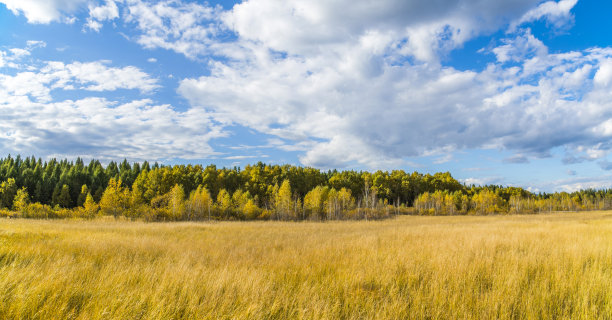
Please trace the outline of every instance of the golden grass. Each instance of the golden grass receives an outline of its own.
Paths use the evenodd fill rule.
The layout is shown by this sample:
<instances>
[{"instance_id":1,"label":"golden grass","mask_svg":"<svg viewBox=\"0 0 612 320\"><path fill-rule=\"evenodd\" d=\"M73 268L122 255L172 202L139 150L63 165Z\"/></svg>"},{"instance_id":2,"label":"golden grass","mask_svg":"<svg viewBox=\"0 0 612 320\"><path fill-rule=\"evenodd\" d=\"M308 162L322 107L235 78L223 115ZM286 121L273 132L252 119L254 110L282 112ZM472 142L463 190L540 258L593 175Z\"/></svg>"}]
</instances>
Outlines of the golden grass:
<instances>
[{"instance_id":1,"label":"golden grass","mask_svg":"<svg viewBox=\"0 0 612 320\"><path fill-rule=\"evenodd\" d=\"M422 217L406 216L384 221L334 222L298 222L147 223L105 220L89 221L62 221L0 220L0 319L284 319L288 318L347 319L363 318L396 319L496 319L612 319L612 212L583 212L531 216L457 217Z\"/></svg>"}]
</instances>

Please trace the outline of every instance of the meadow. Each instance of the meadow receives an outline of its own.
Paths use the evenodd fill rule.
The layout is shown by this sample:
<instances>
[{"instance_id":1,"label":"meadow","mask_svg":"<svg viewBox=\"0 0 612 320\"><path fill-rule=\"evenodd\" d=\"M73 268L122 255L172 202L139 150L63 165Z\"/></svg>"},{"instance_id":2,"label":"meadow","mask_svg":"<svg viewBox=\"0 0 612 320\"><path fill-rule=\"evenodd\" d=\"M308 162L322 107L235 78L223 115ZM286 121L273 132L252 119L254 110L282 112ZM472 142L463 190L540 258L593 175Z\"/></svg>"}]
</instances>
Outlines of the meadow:
<instances>
[{"instance_id":1,"label":"meadow","mask_svg":"<svg viewBox=\"0 0 612 320\"><path fill-rule=\"evenodd\" d=\"M590 212L497 216L405 216L379 221L288 222L269 221L249 222L198 222L150 223L101 218L94 220L46 220L0 219L0 319L379 319L612 319L612 212Z\"/></svg>"}]
</instances>

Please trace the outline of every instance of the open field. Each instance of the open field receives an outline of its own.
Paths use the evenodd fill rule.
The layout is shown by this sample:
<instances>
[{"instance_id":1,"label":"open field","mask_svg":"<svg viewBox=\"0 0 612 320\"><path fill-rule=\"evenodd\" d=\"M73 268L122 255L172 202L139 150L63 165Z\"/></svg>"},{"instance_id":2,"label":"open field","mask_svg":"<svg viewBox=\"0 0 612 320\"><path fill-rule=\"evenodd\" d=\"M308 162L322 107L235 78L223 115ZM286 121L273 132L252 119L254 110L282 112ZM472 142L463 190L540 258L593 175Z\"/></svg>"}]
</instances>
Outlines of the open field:
<instances>
[{"instance_id":1,"label":"open field","mask_svg":"<svg viewBox=\"0 0 612 320\"><path fill-rule=\"evenodd\" d=\"M608 319L612 318L612 212L583 212L544 215L429 217L404 216L384 221L334 222L299 222L145 223L107 220L81 221L0 220L0 319L109 319L248 318L267 319L290 318L378 318L382 319L425 318L533 319L537 318Z\"/></svg>"}]
</instances>

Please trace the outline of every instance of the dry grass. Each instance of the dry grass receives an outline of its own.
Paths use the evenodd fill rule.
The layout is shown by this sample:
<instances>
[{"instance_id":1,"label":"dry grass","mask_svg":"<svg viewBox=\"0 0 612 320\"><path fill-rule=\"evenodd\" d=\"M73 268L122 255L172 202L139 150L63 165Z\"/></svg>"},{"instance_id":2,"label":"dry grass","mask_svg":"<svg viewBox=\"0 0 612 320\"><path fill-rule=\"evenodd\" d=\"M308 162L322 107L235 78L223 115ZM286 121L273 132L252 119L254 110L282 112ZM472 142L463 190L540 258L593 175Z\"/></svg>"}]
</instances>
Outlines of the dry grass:
<instances>
[{"instance_id":1,"label":"dry grass","mask_svg":"<svg viewBox=\"0 0 612 320\"><path fill-rule=\"evenodd\" d=\"M324 223L300 222L145 223L118 221L60 221L0 220L0 319L260 319L303 318L458 319L612 319L612 211L531 216L463 217L402 217L386 221L334 222Z\"/></svg>"}]
</instances>

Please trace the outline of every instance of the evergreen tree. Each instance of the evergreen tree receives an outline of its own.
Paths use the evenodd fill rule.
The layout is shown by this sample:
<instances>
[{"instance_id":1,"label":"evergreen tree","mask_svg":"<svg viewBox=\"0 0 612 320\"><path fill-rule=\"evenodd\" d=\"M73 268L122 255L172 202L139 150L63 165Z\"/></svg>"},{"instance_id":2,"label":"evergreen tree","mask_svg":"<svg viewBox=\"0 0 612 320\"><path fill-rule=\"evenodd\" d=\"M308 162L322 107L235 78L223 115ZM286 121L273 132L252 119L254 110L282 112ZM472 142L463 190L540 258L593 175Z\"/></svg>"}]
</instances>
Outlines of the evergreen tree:
<instances>
[{"instance_id":1,"label":"evergreen tree","mask_svg":"<svg viewBox=\"0 0 612 320\"><path fill-rule=\"evenodd\" d=\"M83 206L86 200L88 194L89 196L90 194L89 190L87 186L87 185L83 184L81 188L81 191L77 199L77 206L81 207L82 206Z\"/></svg>"},{"instance_id":2,"label":"evergreen tree","mask_svg":"<svg viewBox=\"0 0 612 320\"><path fill-rule=\"evenodd\" d=\"M63 208L68 208L72 207L72 202L70 194L70 190L68 186L69 185L64 184L61 189L61 190L57 199L57 203L56 204Z\"/></svg>"}]
</instances>

